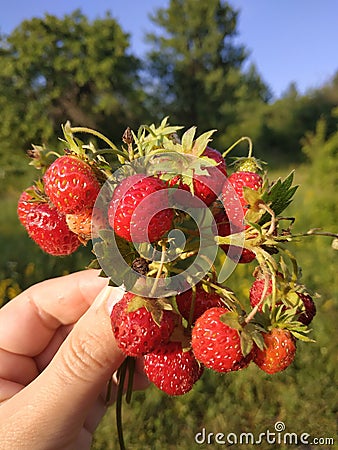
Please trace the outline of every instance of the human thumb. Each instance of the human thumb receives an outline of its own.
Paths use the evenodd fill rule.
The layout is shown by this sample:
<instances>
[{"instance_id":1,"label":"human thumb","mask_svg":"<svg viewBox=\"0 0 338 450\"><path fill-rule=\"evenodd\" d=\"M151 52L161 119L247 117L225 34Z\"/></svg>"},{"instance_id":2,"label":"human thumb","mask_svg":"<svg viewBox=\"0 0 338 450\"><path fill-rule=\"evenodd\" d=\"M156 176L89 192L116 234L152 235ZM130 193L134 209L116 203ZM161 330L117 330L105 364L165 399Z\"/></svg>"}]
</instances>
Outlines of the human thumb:
<instances>
[{"instance_id":1,"label":"human thumb","mask_svg":"<svg viewBox=\"0 0 338 450\"><path fill-rule=\"evenodd\" d=\"M110 314L113 304L122 298L124 292L121 288L105 287L94 301L92 305L78 321L62 344L50 363L38 377L16 396L18 401L30 407L27 413L34 418L34 422L40 429L41 442L49 441L54 436L76 435L81 428L89 412L104 389L113 373L117 370L123 361L124 357L117 345L111 327Z\"/></svg>"},{"instance_id":2,"label":"human thumb","mask_svg":"<svg viewBox=\"0 0 338 450\"><path fill-rule=\"evenodd\" d=\"M124 358L123 354L117 346L112 330L110 318L110 313L114 304L121 299L124 293L123 289L106 286L100 293L91 306L75 325L50 364L46 369L44 374L48 379L49 385L53 384L55 391L65 402L73 406L63 406L70 409L70 414L81 406L84 410L95 400L111 376L120 366Z\"/></svg>"}]
</instances>

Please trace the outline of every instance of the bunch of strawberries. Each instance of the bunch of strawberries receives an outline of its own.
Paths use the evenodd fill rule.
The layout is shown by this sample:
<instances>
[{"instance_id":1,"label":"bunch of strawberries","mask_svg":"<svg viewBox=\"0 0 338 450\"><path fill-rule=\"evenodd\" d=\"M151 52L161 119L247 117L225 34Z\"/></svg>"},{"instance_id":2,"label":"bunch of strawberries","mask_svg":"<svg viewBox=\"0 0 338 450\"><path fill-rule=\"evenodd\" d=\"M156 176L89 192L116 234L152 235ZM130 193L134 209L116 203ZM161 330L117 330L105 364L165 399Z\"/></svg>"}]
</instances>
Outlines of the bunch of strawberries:
<instances>
[{"instance_id":1,"label":"bunch of strawberries","mask_svg":"<svg viewBox=\"0 0 338 450\"><path fill-rule=\"evenodd\" d=\"M63 127L65 150L61 156L43 147L34 146L30 154L33 164L41 170L41 177L21 195L18 204L18 216L31 238L46 252L56 256L69 255L90 241L96 258L90 267L101 267L101 275L109 277L111 285L125 286L125 295L114 307L111 316L112 329L119 346L129 358L143 358L145 373L154 384L169 395L181 395L191 390L206 368L223 373L244 369L252 362L269 374L285 370L295 358L297 340L309 341L309 326L316 312L315 302L300 280L297 261L286 246L294 237L291 231L293 220L281 215L292 199L297 187L292 185L293 175L271 182L259 161L253 157L251 141L247 138L240 138L249 142L249 156L235 159L230 171L225 159L238 142L222 154L210 146L213 130L196 137L196 128L192 127L179 137L181 127L170 126L166 117L159 125L141 126L137 132L126 129L120 148L96 131L67 124ZM253 264L254 280L247 299L239 298L226 282L238 264ZM74 136L87 133L94 138L87 145ZM95 142L100 138L109 148L98 149Z\"/></svg>"}]
</instances>

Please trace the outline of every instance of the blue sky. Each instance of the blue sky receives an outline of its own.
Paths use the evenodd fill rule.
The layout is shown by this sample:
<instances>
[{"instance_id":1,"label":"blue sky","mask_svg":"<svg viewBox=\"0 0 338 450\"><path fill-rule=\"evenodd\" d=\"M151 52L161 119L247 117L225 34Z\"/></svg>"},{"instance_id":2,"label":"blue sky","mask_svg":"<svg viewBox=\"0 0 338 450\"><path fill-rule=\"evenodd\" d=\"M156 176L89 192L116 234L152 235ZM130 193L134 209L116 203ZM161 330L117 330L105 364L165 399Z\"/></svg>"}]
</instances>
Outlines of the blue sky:
<instances>
[{"instance_id":1,"label":"blue sky","mask_svg":"<svg viewBox=\"0 0 338 450\"><path fill-rule=\"evenodd\" d=\"M237 40L251 52L248 62L254 62L259 72L277 98L285 91L291 82L295 82L299 91L303 93L309 89L318 87L330 79L338 70L338 0L230 0L229 3L236 9L240 10ZM1 8L0 21L0 32L9 33L23 20L48 13L61 16L79 8L90 18L102 17L106 11L110 11L120 24L123 30L131 34L132 51L141 56L147 48L143 40L145 32L153 30L153 26L147 16L157 8L167 6L169 0L43 0L10 0ZM179 20L179 11L176 18Z\"/></svg>"}]
</instances>

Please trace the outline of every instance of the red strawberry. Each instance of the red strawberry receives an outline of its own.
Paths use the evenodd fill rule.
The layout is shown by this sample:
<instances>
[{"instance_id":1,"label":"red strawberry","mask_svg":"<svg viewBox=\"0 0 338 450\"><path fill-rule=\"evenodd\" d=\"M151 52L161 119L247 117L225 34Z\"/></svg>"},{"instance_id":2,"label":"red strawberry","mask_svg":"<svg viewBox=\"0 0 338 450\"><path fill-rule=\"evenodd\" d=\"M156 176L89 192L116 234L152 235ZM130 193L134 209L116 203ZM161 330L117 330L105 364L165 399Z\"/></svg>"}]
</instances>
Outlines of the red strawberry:
<instances>
[{"instance_id":1,"label":"red strawberry","mask_svg":"<svg viewBox=\"0 0 338 450\"><path fill-rule=\"evenodd\" d=\"M193 386L201 376L203 372L203 368L196 360L193 354L192 350L187 351L183 350L181 342L173 341L162 346L155 351L144 356L144 369L146 374L150 381L154 383L157 387L169 395L182 395L191 390Z\"/></svg>"},{"instance_id":2,"label":"red strawberry","mask_svg":"<svg viewBox=\"0 0 338 450\"><path fill-rule=\"evenodd\" d=\"M65 214L72 214L81 212L83 209L93 207L100 190L100 185L91 167L84 161L74 156L66 155L56 159L49 167L45 173L43 179L45 187L45 192L51 201L59 211Z\"/></svg>"},{"instance_id":3,"label":"red strawberry","mask_svg":"<svg viewBox=\"0 0 338 450\"><path fill-rule=\"evenodd\" d=\"M264 276L260 275L255 280L252 285L250 289L249 295L250 301L251 306L254 307L258 304L260 303L259 308L258 306L258 311L262 311L263 303L261 301L264 290L265 290L265 292L264 299L268 297L272 292L272 282L271 278L267 280L266 280Z\"/></svg>"},{"instance_id":4,"label":"red strawberry","mask_svg":"<svg viewBox=\"0 0 338 450\"><path fill-rule=\"evenodd\" d=\"M228 216L232 224L234 224L240 231L244 229L244 225L243 220L248 208L244 195L243 187L247 187L254 190L257 190L262 187L263 182L262 178L259 174L252 172L245 172L239 171L230 175L224 184L222 191L222 200Z\"/></svg>"},{"instance_id":5,"label":"red strawberry","mask_svg":"<svg viewBox=\"0 0 338 450\"><path fill-rule=\"evenodd\" d=\"M34 205L36 205L36 203L31 201L32 199L31 195L27 192L23 191L20 196L18 201L17 210L17 214L19 219L22 224L22 225L26 226L26 217L29 212L33 209L34 209ZM33 187L32 186L28 189L32 189Z\"/></svg>"},{"instance_id":6,"label":"red strawberry","mask_svg":"<svg viewBox=\"0 0 338 450\"><path fill-rule=\"evenodd\" d=\"M172 311L162 310L162 316L157 324L152 314L144 305L134 310L128 311L128 307L135 298L135 294L128 292L124 296L114 307L111 314L111 321L113 332L119 346L127 356L139 356L153 351L168 341L174 329L176 322L176 315ZM155 305L156 299L143 299L146 305L152 303ZM137 297L137 300L142 300L142 297Z\"/></svg>"},{"instance_id":7,"label":"red strawberry","mask_svg":"<svg viewBox=\"0 0 338 450\"><path fill-rule=\"evenodd\" d=\"M224 181L227 174L225 161L221 154L216 150L206 146L206 148L200 157L206 157L213 160L218 164L215 166L205 165L201 164L201 167L206 169L208 175L194 174L192 179L193 189L193 195L189 201L189 206L196 207L200 207L200 202L194 201L194 197L196 197L204 202L204 204L208 206L215 201L219 193L221 192ZM176 175L169 183L170 186L178 185L178 188L190 192L191 190L189 186L182 181L181 175ZM187 204L187 197L178 195L175 197L179 203Z\"/></svg>"},{"instance_id":8,"label":"red strawberry","mask_svg":"<svg viewBox=\"0 0 338 450\"><path fill-rule=\"evenodd\" d=\"M215 292L206 292L201 284L197 284L196 287L195 302L192 313L192 322L190 323L195 323L196 319L202 315L206 310L212 307L218 307L225 306L220 296ZM191 312L192 304L194 296L193 290L190 289L176 296L176 300L179 311L186 320L189 320Z\"/></svg>"},{"instance_id":9,"label":"red strawberry","mask_svg":"<svg viewBox=\"0 0 338 450\"><path fill-rule=\"evenodd\" d=\"M253 359L256 365L269 374L273 374L284 370L293 362L296 351L296 344L294 339L288 330L279 328L272 328L272 330L263 334L263 338L266 346L263 350L257 348L256 353Z\"/></svg>"},{"instance_id":10,"label":"red strawberry","mask_svg":"<svg viewBox=\"0 0 338 450\"><path fill-rule=\"evenodd\" d=\"M25 226L30 237L47 253L57 256L68 255L74 252L79 247L80 242L76 234L69 230L65 218L55 207L51 206L47 203L40 203L33 203L30 209L25 216Z\"/></svg>"},{"instance_id":11,"label":"red strawberry","mask_svg":"<svg viewBox=\"0 0 338 450\"><path fill-rule=\"evenodd\" d=\"M110 225L119 236L131 242L153 242L158 240L171 228L174 212L169 207L169 200L167 186L165 182L152 176L147 176L143 174L135 174L124 179L116 188L109 206L108 213L108 217ZM135 214L134 210L142 203Z\"/></svg>"},{"instance_id":12,"label":"red strawberry","mask_svg":"<svg viewBox=\"0 0 338 450\"><path fill-rule=\"evenodd\" d=\"M251 250L237 246L225 244L221 244L220 246L227 255L231 259L239 263L249 263L255 259L255 254ZM225 211L221 210L214 216L217 227L217 232L219 236L224 237L228 236L241 231L233 223L231 224Z\"/></svg>"},{"instance_id":13,"label":"red strawberry","mask_svg":"<svg viewBox=\"0 0 338 450\"><path fill-rule=\"evenodd\" d=\"M247 187L251 189L256 191L262 187L263 182L262 178L258 173L252 172L239 171L233 173L228 177L228 181L231 183L235 190L241 203L244 210L248 209L247 208L247 202L244 195L243 187Z\"/></svg>"},{"instance_id":14,"label":"red strawberry","mask_svg":"<svg viewBox=\"0 0 338 450\"><path fill-rule=\"evenodd\" d=\"M309 294L302 293L300 292L296 292L299 298L302 300L304 307L305 310L298 316L297 320L305 325L309 325L313 319L316 314L316 307L314 302L312 298Z\"/></svg>"},{"instance_id":15,"label":"red strawberry","mask_svg":"<svg viewBox=\"0 0 338 450\"><path fill-rule=\"evenodd\" d=\"M196 359L209 368L219 372L226 372L238 370L247 366L253 357L252 351L245 357L241 350L241 344L239 332L235 329L228 326L219 319L230 311L223 307L215 307L207 310L198 318L192 331L192 348Z\"/></svg>"}]
</instances>

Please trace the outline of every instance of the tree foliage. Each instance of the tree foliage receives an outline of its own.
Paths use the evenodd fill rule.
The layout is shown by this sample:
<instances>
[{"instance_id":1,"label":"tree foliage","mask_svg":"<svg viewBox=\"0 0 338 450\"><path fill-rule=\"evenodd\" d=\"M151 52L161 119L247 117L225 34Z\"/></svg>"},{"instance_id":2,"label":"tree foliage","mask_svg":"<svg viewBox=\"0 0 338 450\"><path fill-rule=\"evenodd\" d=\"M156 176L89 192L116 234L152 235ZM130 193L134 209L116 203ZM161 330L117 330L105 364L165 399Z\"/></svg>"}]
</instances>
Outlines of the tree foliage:
<instances>
[{"instance_id":1,"label":"tree foliage","mask_svg":"<svg viewBox=\"0 0 338 450\"><path fill-rule=\"evenodd\" d=\"M240 122L239 114L247 102L265 102L269 96L268 90L253 66L247 72L243 72L242 67L247 57L245 47L236 43L238 13L227 2L216 0L205 2L197 2L193 0L171 0L167 9L161 8L152 17L152 21L159 27L159 32L147 35L152 48L148 56L148 68L151 78L152 103L155 110L162 114L170 115L175 123L182 123L188 126L196 125L202 129L216 128L223 131L231 124Z\"/></svg>"},{"instance_id":2,"label":"tree foliage","mask_svg":"<svg viewBox=\"0 0 338 450\"><path fill-rule=\"evenodd\" d=\"M114 136L121 136L126 123L136 124L143 113L142 108L143 95L139 80L140 61L129 52L129 37L108 13L103 19L97 19L91 22L78 10L61 18L50 15L22 22L7 38L3 37L0 43L0 108L2 112L2 119L0 125L0 140L6 144L1 151L2 163L5 159L8 165L17 165L13 157L17 148L25 148L33 142L50 141L60 134L60 125L69 119L72 123L97 128Z\"/></svg>"}]
</instances>

